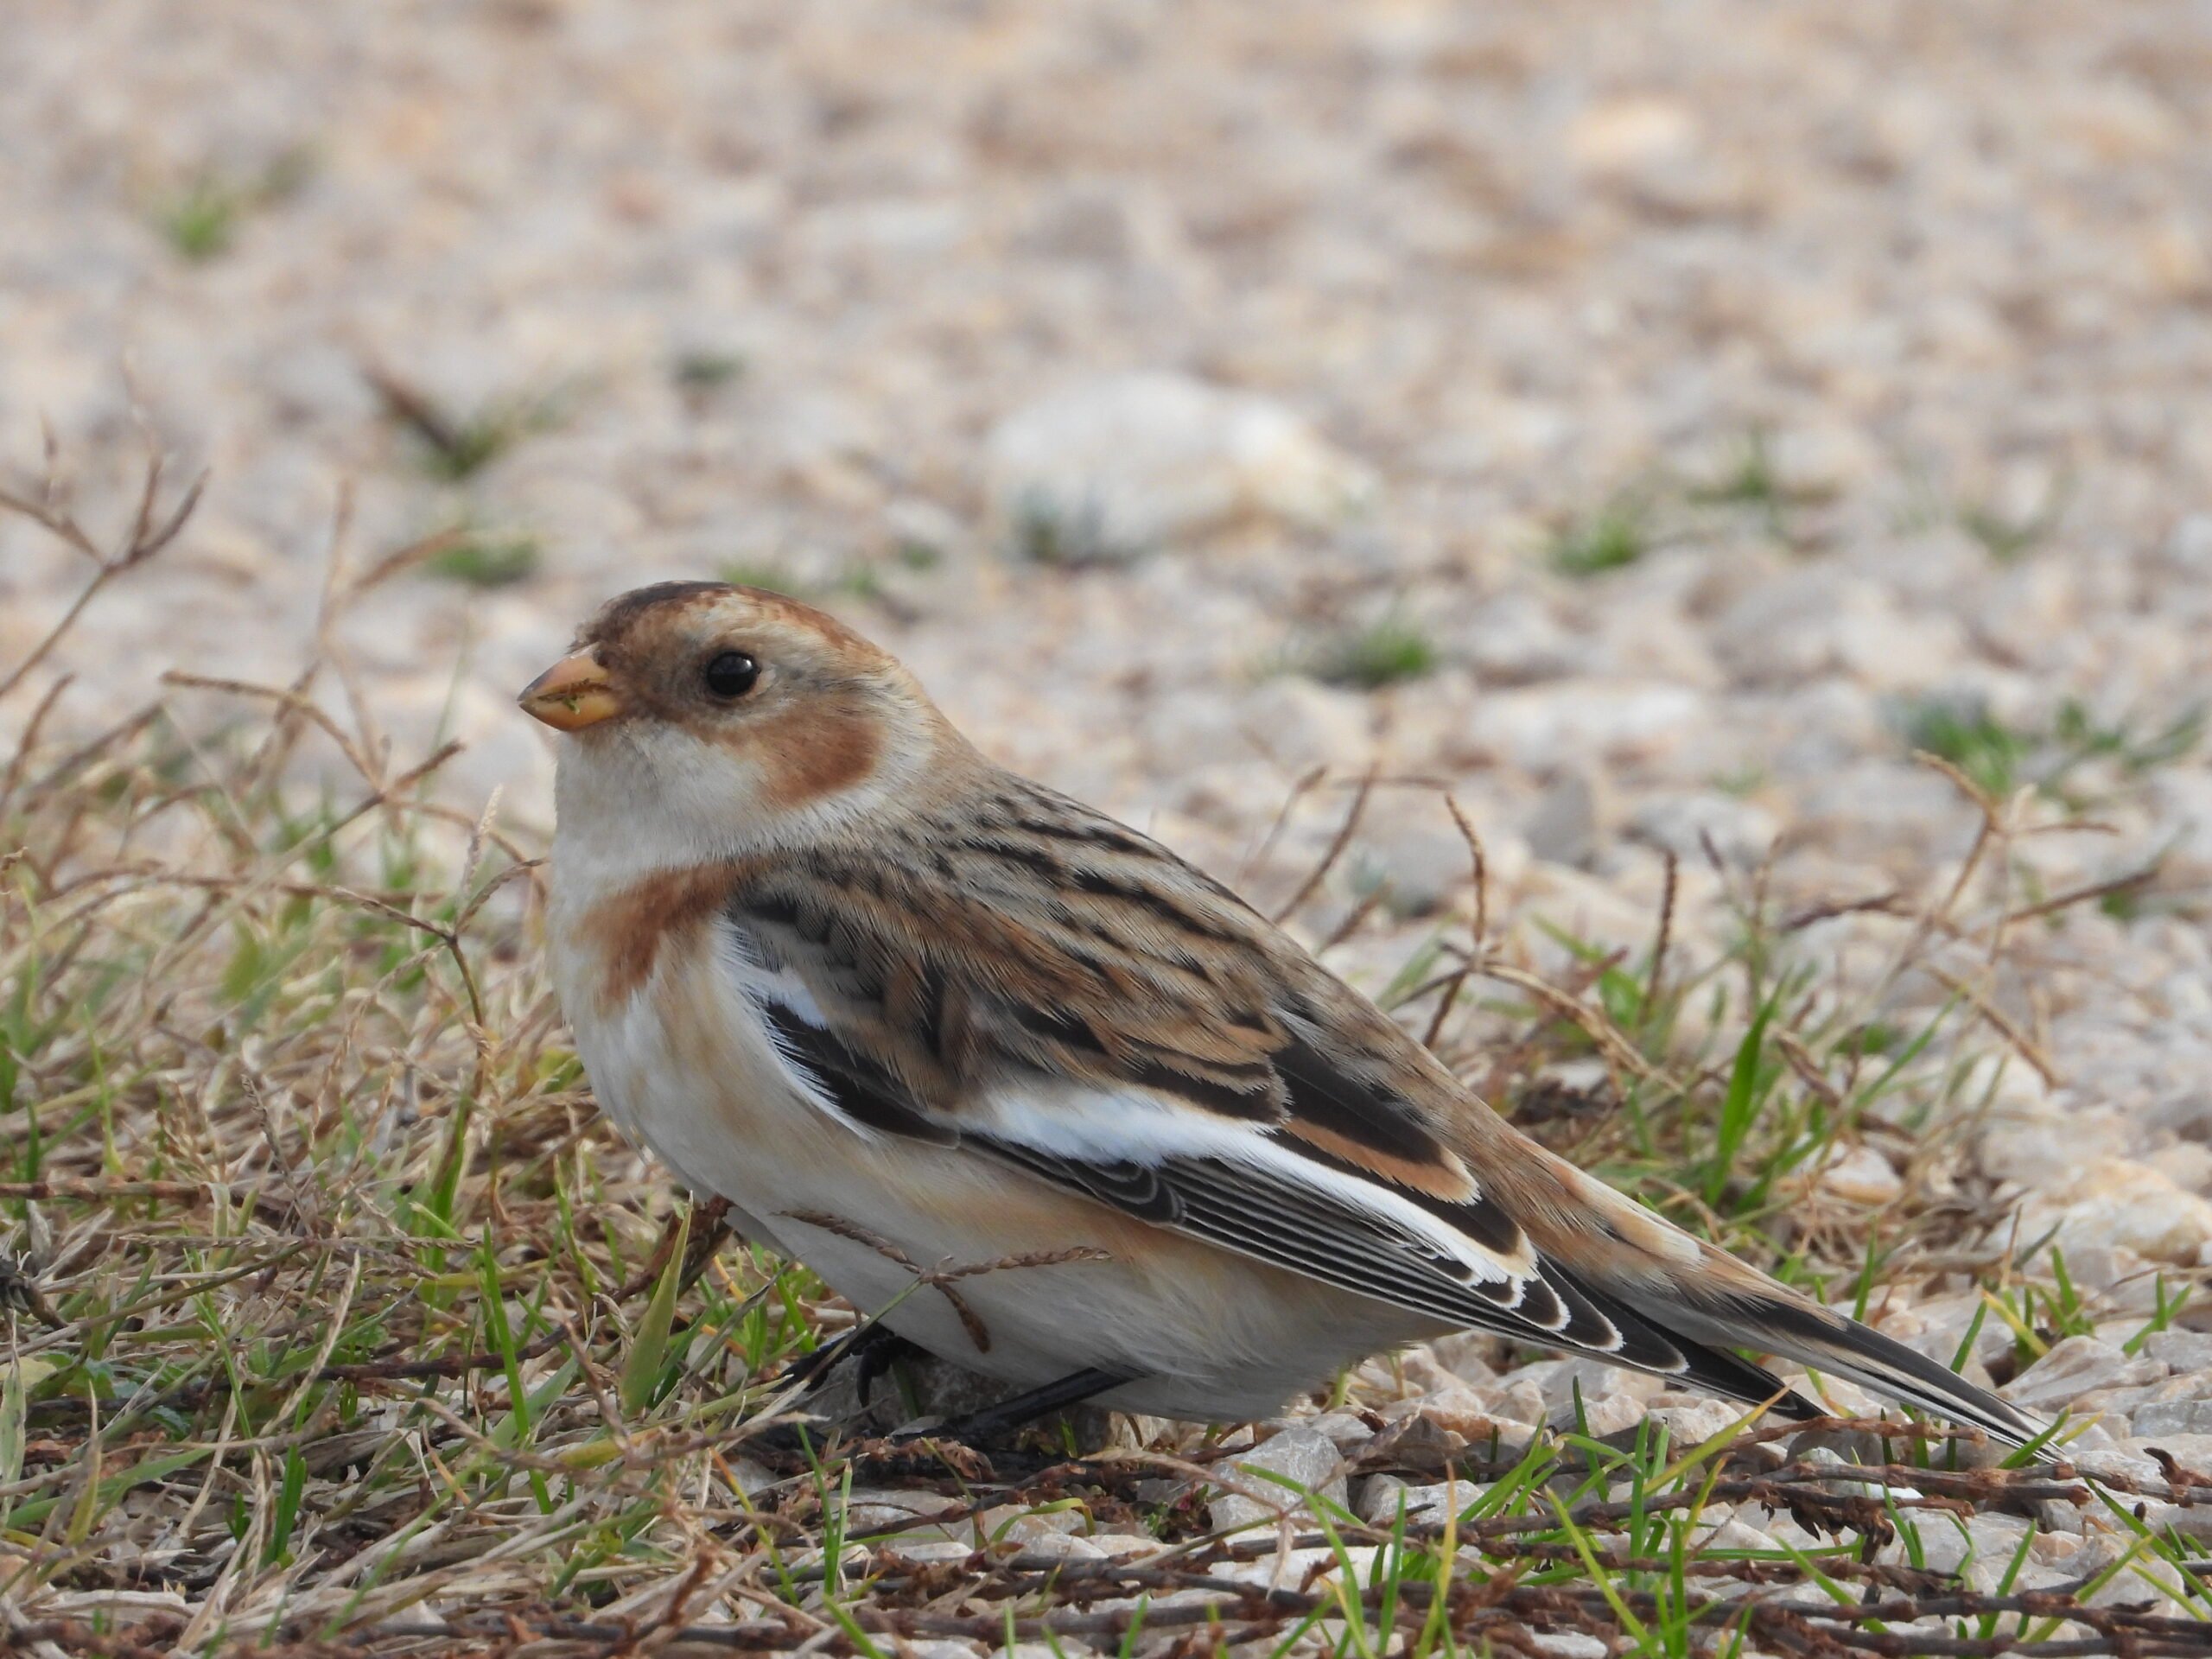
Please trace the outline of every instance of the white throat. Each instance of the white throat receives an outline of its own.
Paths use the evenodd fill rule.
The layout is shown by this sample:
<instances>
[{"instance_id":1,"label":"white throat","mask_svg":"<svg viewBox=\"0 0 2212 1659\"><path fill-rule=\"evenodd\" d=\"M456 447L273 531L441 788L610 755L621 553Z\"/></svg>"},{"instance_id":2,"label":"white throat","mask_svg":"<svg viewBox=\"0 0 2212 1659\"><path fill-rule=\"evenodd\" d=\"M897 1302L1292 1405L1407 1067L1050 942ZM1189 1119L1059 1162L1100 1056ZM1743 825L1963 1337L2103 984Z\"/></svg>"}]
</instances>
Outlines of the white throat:
<instances>
[{"instance_id":1,"label":"white throat","mask_svg":"<svg viewBox=\"0 0 2212 1659\"><path fill-rule=\"evenodd\" d=\"M572 895L601 894L655 874L798 849L835 838L856 823L894 808L925 779L939 760L935 744L885 755L864 781L795 809L778 810L766 804L758 773L751 764L688 734L662 727L648 734L612 730L594 742L563 742L556 764L554 870L556 892Z\"/></svg>"}]
</instances>

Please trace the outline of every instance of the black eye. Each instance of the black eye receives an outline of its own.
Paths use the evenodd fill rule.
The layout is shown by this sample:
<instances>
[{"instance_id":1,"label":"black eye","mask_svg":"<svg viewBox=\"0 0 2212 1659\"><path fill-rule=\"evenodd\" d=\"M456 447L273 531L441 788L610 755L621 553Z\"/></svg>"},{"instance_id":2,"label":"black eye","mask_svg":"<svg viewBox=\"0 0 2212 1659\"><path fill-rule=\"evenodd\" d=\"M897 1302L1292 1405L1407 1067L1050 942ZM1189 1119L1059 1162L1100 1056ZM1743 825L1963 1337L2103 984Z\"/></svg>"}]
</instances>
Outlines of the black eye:
<instances>
[{"instance_id":1,"label":"black eye","mask_svg":"<svg viewBox=\"0 0 2212 1659\"><path fill-rule=\"evenodd\" d=\"M705 666L703 678L709 693L720 699L734 700L743 696L753 687L760 677L760 666L753 657L741 652L725 652L715 656Z\"/></svg>"}]
</instances>

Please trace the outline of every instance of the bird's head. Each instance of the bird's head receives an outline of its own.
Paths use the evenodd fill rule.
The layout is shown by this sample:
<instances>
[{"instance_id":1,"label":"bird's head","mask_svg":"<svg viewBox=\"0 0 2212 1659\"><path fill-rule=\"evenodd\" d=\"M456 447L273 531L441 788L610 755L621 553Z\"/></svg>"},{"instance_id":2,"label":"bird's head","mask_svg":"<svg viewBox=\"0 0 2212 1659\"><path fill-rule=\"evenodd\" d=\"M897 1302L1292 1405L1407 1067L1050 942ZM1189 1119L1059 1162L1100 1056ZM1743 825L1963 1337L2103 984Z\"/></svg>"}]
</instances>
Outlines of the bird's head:
<instances>
[{"instance_id":1,"label":"bird's head","mask_svg":"<svg viewBox=\"0 0 2212 1659\"><path fill-rule=\"evenodd\" d=\"M791 847L826 836L896 801L930 771L964 755L967 748L899 663L833 618L776 593L716 582L671 582L642 588L613 600L582 627L569 654L532 681L518 699L523 710L561 733L557 802L564 842L585 837L613 862L639 868Z\"/></svg>"}]
</instances>

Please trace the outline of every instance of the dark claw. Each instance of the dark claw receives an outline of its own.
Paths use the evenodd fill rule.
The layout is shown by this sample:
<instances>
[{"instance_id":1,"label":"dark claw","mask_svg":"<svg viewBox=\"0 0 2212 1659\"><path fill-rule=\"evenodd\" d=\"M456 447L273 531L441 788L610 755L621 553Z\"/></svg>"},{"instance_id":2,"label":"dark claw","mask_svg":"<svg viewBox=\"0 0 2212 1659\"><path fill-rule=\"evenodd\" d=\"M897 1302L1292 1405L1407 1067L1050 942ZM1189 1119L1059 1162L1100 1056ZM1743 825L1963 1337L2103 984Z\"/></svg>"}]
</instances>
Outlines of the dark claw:
<instances>
[{"instance_id":1,"label":"dark claw","mask_svg":"<svg viewBox=\"0 0 2212 1659\"><path fill-rule=\"evenodd\" d=\"M922 1356L924 1350L880 1325L871 1325L856 1340L854 1350L856 1368L855 1379L858 1402L864 1408L868 1405L874 1383L902 1360Z\"/></svg>"},{"instance_id":2,"label":"dark claw","mask_svg":"<svg viewBox=\"0 0 2212 1659\"><path fill-rule=\"evenodd\" d=\"M859 1402L866 1406L873 1383L899 1360L923 1351L881 1324L868 1324L848 1332L792 1363L779 1374L772 1386L779 1390L801 1384L811 1391L822 1386L835 1366L850 1357L858 1363L855 1380Z\"/></svg>"}]
</instances>

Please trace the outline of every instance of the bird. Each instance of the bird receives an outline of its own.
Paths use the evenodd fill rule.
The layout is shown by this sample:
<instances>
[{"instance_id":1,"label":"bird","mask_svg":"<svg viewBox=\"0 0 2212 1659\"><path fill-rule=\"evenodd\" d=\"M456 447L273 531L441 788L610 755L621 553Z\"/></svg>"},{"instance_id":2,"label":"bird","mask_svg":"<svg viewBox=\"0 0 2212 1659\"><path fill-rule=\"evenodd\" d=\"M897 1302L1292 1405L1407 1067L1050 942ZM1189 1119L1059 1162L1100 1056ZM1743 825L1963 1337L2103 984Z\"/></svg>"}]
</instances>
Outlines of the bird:
<instances>
[{"instance_id":1,"label":"bird","mask_svg":"<svg viewBox=\"0 0 2212 1659\"><path fill-rule=\"evenodd\" d=\"M766 589L706 581L643 586L606 602L518 703L558 734L546 931L550 975L601 1108L697 1195L721 1199L740 1233L807 1267L876 1325L934 1355L1018 1389L998 1423L1077 1402L1200 1423L1258 1420L1371 1355L1469 1329L1656 1375L1800 1421L1824 1410L1738 1349L1803 1363L2018 1446L2048 1432L2034 1417L1939 1363L1703 1242L1517 1132L1408 1032L1230 889L1143 833L993 761L960 733L893 656L824 612Z\"/></svg>"}]
</instances>

